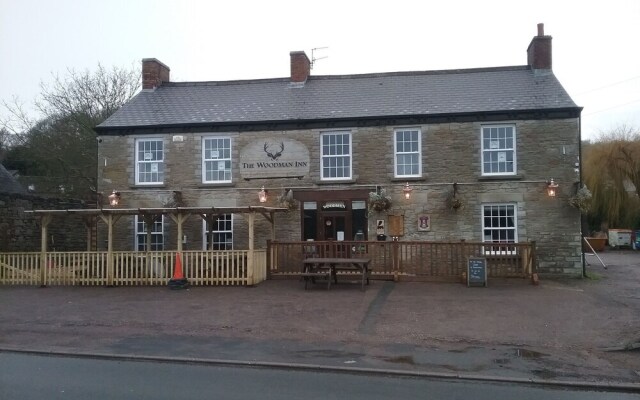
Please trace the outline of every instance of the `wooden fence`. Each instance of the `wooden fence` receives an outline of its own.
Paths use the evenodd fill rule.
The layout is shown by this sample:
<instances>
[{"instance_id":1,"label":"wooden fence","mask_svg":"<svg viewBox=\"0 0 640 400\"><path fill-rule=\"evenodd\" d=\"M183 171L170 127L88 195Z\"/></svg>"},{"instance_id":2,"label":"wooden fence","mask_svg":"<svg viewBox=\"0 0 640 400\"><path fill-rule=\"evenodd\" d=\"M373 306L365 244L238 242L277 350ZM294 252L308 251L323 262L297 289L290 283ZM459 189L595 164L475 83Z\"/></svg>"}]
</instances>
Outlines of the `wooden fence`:
<instances>
[{"instance_id":1,"label":"wooden fence","mask_svg":"<svg viewBox=\"0 0 640 400\"><path fill-rule=\"evenodd\" d=\"M196 251L183 251L181 261L183 273L191 285L253 285L273 277L297 277L302 271L302 259L309 257L365 257L371 259L372 279L382 279L430 281L458 281L464 279L468 257L484 257L487 261L488 277L509 277L530 278L536 271L536 258L535 243L495 244L475 242L381 242L367 241L291 242L269 241L266 250ZM111 264L108 252L58 252L0 253L0 285L113 285L117 286L166 285L173 275L176 257L176 251L140 252L111 252ZM253 253L252 263L247 262Z\"/></svg>"},{"instance_id":2,"label":"wooden fence","mask_svg":"<svg viewBox=\"0 0 640 400\"><path fill-rule=\"evenodd\" d=\"M457 281L466 279L466 266L469 257L484 257L487 261L487 272L489 277L507 277L530 278L536 271L535 242L525 243L502 244L475 242L404 242L398 241L388 242L322 241L292 242L269 241L268 246L268 269L270 276L296 276L302 272L302 259L309 257L365 257L371 259L372 278L400 280L435 281Z\"/></svg>"},{"instance_id":3,"label":"wooden fence","mask_svg":"<svg viewBox=\"0 0 640 400\"><path fill-rule=\"evenodd\" d=\"M108 252L47 252L44 256L44 271L41 267L43 260L43 253L0 253L0 285L113 285L117 286L166 285L173 275L176 259L176 251L128 252L113 252L110 266ZM182 251L181 263L184 276L191 285L253 285L265 280L267 276L266 265L266 250L253 250L253 263L248 262L250 250L233 250L229 251Z\"/></svg>"}]
</instances>

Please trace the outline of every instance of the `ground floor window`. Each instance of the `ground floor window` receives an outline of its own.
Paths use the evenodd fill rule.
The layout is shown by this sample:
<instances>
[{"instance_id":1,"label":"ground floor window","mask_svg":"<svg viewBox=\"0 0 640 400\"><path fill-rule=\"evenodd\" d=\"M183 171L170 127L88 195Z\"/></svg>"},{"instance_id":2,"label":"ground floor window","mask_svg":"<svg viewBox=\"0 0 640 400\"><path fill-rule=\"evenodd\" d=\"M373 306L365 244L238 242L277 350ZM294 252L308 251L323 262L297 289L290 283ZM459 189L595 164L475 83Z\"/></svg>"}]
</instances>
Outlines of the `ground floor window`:
<instances>
[{"instance_id":1,"label":"ground floor window","mask_svg":"<svg viewBox=\"0 0 640 400\"><path fill-rule=\"evenodd\" d=\"M162 215L154 218L151 228L151 251L160 251L164 250L164 216ZM137 251L147 251L147 227L144 218L135 215L135 228L136 232L135 237L135 247Z\"/></svg>"},{"instance_id":2,"label":"ground floor window","mask_svg":"<svg viewBox=\"0 0 640 400\"><path fill-rule=\"evenodd\" d=\"M482 217L483 241L497 243L517 243L517 237L516 204L486 204L482 206L483 218ZM515 250L512 246L492 246L490 251L503 253L507 252L511 252Z\"/></svg>"},{"instance_id":3,"label":"ground floor window","mask_svg":"<svg viewBox=\"0 0 640 400\"><path fill-rule=\"evenodd\" d=\"M225 214L216 216L213 220L212 227L207 227L207 221L203 220L203 244L205 249L218 250L233 250L233 214Z\"/></svg>"}]
</instances>

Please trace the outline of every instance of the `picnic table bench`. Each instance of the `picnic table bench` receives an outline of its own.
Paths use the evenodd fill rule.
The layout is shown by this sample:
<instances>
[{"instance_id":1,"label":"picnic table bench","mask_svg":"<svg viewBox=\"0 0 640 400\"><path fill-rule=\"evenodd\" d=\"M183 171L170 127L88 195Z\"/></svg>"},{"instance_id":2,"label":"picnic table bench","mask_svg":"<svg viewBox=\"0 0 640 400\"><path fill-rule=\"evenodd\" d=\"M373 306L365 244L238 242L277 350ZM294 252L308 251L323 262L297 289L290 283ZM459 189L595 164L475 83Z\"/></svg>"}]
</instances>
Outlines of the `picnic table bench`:
<instances>
[{"instance_id":1,"label":"picnic table bench","mask_svg":"<svg viewBox=\"0 0 640 400\"><path fill-rule=\"evenodd\" d=\"M330 289L332 279L337 285L337 270L354 270L361 273L361 290L365 290L365 283L369 285L369 267L370 259L366 258L329 258L314 257L303 260L303 269L302 276L305 282L305 291L308 287L310 282L315 282L315 278L324 278L328 281L327 289Z\"/></svg>"}]
</instances>

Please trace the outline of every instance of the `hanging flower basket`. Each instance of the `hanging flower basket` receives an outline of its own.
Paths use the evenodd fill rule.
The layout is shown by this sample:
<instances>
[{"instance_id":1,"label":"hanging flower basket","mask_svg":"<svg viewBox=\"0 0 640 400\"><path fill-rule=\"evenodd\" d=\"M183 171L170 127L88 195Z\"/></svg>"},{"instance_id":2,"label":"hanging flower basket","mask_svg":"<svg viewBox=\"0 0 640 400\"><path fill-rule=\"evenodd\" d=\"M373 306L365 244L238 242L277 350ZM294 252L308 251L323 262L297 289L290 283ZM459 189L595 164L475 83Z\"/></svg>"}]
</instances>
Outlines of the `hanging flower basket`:
<instances>
[{"instance_id":1,"label":"hanging flower basket","mask_svg":"<svg viewBox=\"0 0 640 400\"><path fill-rule=\"evenodd\" d=\"M286 208L289 210L294 210L298 208L298 203L293 197L291 190L288 190L278 197L278 203L281 207Z\"/></svg>"},{"instance_id":2,"label":"hanging flower basket","mask_svg":"<svg viewBox=\"0 0 640 400\"><path fill-rule=\"evenodd\" d=\"M385 190L382 189L378 192L369 192L368 207L370 212L383 212L391 208L392 204L391 197L387 195Z\"/></svg>"},{"instance_id":3,"label":"hanging flower basket","mask_svg":"<svg viewBox=\"0 0 640 400\"><path fill-rule=\"evenodd\" d=\"M462 200L456 197L453 197L449 199L448 203L449 208L455 210L461 209L463 205Z\"/></svg>"},{"instance_id":4,"label":"hanging flower basket","mask_svg":"<svg viewBox=\"0 0 640 400\"><path fill-rule=\"evenodd\" d=\"M569 199L569 204L574 207L578 209L581 213L585 214L589 212L591 205L592 198L592 194L585 184L578 190L577 190L576 194Z\"/></svg>"},{"instance_id":5,"label":"hanging flower basket","mask_svg":"<svg viewBox=\"0 0 640 400\"><path fill-rule=\"evenodd\" d=\"M456 211L459 209L463 208L463 203L460 197L458 197L458 185L457 183L453 183L453 189L449 196L447 197L446 202L446 206L450 209Z\"/></svg>"}]
</instances>

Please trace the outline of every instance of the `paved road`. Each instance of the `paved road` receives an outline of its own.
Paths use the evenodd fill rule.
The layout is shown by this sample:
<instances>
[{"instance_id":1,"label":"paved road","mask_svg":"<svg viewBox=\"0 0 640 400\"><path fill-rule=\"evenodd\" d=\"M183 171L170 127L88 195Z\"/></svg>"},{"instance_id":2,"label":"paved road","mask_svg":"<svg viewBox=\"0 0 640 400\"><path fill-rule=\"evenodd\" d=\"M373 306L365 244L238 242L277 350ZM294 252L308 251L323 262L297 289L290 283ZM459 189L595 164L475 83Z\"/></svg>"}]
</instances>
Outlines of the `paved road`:
<instances>
[{"instance_id":1,"label":"paved road","mask_svg":"<svg viewBox=\"0 0 640 400\"><path fill-rule=\"evenodd\" d=\"M602 253L608 269L603 269L592 256L589 270L598 279L576 280L542 280L538 287L521 280L491 281L488 288L468 288L462 284L373 282L363 293L355 283L341 283L330 289L319 285L305 292L300 281L267 281L254 288L232 287L196 287L183 291L171 291L164 287L52 287L44 289L32 287L0 287L0 348L83 353L185 357L398 369L456 374L577 381L640 383L640 358L637 350L624 350L640 340L640 251Z\"/></svg>"},{"instance_id":2,"label":"paved road","mask_svg":"<svg viewBox=\"0 0 640 400\"><path fill-rule=\"evenodd\" d=\"M6 353L0 353L0 396L3 400L60 399L68 400L137 399L239 399L283 400L296 399L351 399L355 400L400 399L470 399L485 400L508 399L617 400L636 399L640 398L638 394L587 391L565 388L545 388L510 384L439 380L388 376L322 372L317 371L201 365L194 364L104 360L100 359L40 356Z\"/></svg>"}]
</instances>

